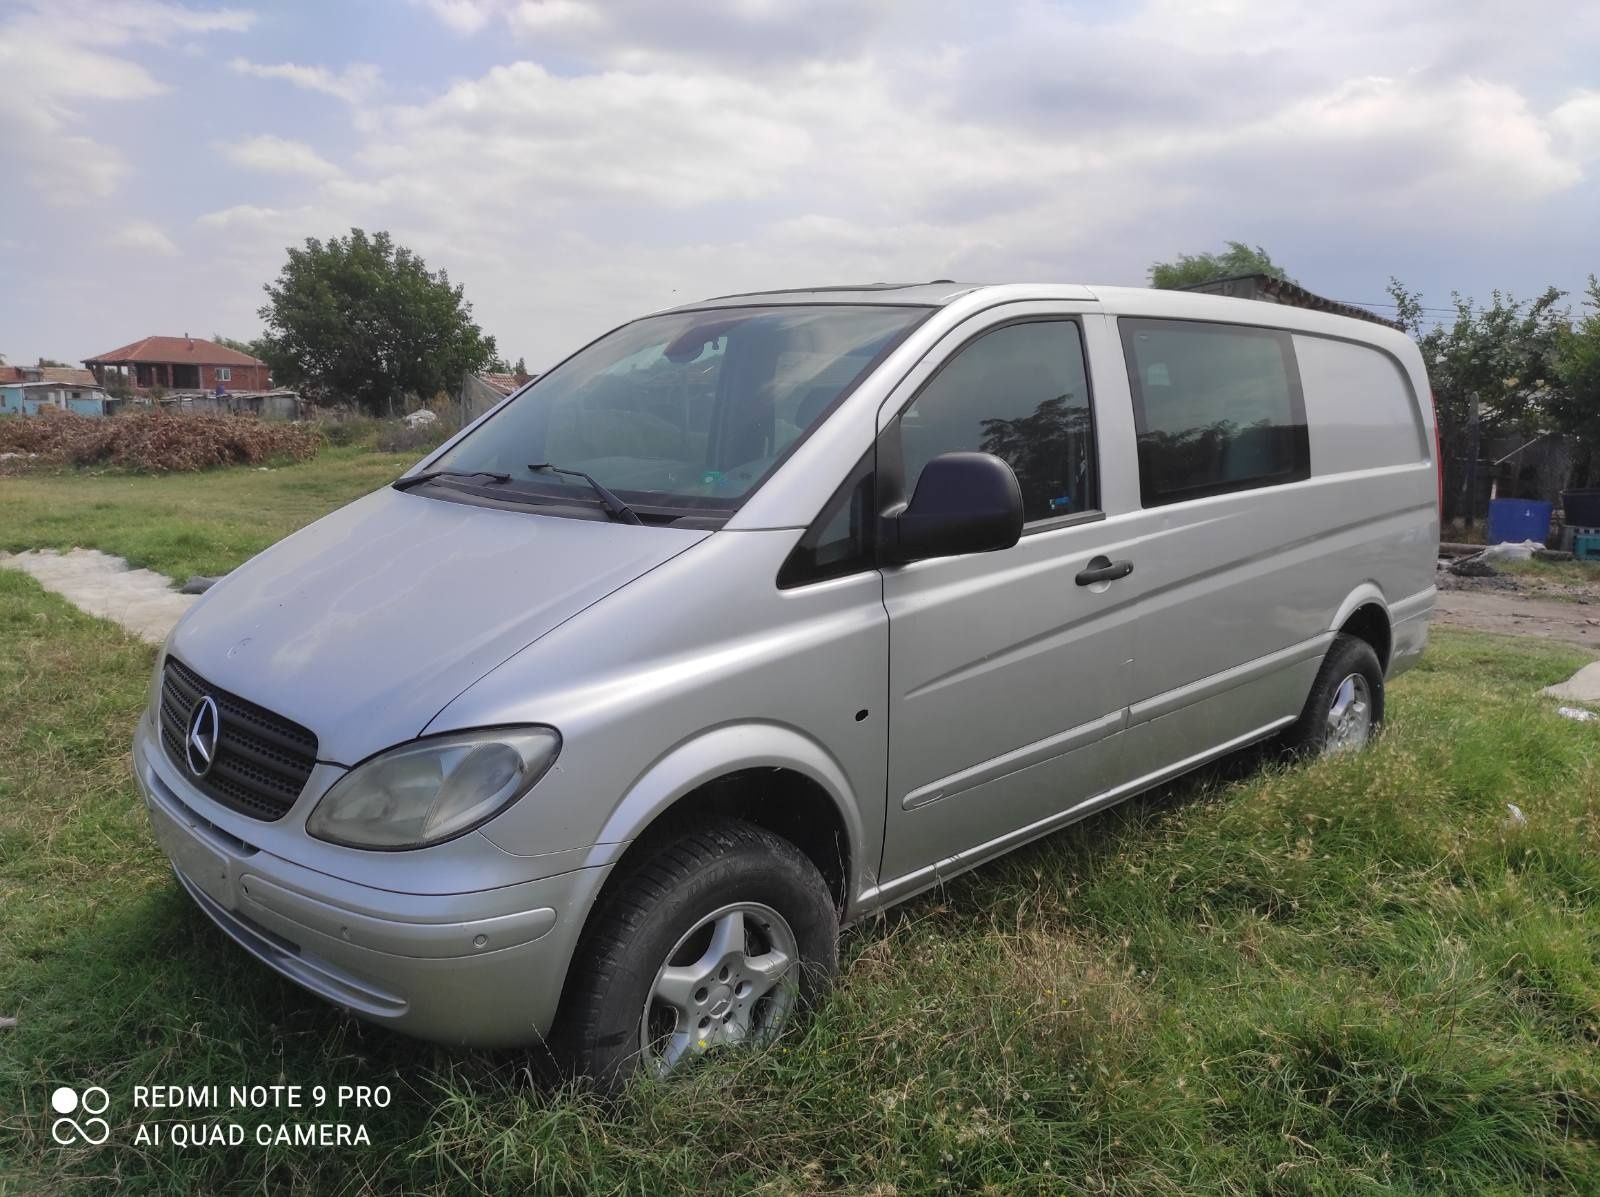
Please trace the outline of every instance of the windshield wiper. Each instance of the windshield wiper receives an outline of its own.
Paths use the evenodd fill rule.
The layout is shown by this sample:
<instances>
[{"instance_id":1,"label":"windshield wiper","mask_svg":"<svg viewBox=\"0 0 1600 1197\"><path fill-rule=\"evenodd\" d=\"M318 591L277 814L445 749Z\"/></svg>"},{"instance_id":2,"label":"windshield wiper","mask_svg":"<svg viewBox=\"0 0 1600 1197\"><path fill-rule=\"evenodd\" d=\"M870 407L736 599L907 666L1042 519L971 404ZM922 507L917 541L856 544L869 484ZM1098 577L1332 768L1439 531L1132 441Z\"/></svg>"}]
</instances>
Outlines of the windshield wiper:
<instances>
[{"instance_id":1,"label":"windshield wiper","mask_svg":"<svg viewBox=\"0 0 1600 1197\"><path fill-rule=\"evenodd\" d=\"M446 469L434 469L412 476L399 479L392 484L393 488L403 491L441 477L476 478L485 478L496 483L505 483L511 480L510 474L493 471L462 471Z\"/></svg>"},{"instance_id":2,"label":"windshield wiper","mask_svg":"<svg viewBox=\"0 0 1600 1197\"><path fill-rule=\"evenodd\" d=\"M545 461L545 463L529 463L528 468L535 472L545 470L552 472L581 478L590 485L600 499L603 507L610 517L616 521L640 526L643 522L637 514L616 495L589 474L581 471L559 467Z\"/></svg>"}]
</instances>

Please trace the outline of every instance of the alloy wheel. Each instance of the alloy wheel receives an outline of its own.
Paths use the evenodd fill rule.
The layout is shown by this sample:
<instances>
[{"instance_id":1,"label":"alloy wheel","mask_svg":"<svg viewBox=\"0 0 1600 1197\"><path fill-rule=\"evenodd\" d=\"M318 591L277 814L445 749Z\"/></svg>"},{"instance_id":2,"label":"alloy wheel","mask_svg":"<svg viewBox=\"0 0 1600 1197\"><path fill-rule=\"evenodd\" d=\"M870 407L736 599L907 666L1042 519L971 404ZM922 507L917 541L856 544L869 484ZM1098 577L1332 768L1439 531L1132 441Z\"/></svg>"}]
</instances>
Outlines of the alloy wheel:
<instances>
[{"instance_id":1,"label":"alloy wheel","mask_svg":"<svg viewBox=\"0 0 1600 1197\"><path fill-rule=\"evenodd\" d=\"M1357 750L1364 746L1370 738L1372 727L1372 707L1370 689L1366 679L1361 673L1353 673L1346 676L1335 689L1327 714L1327 731L1324 743L1324 754L1335 755Z\"/></svg>"},{"instance_id":2,"label":"alloy wheel","mask_svg":"<svg viewBox=\"0 0 1600 1197\"><path fill-rule=\"evenodd\" d=\"M758 903L732 903L703 917L680 939L658 971L643 1010L640 1027L641 1053L647 1070L658 1076L665 1076L689 1060L719 1047L766 1044L776 1037L794 1009L797 995L798 939L786 920L772 908Z\"/></svg>"}]
</instances>

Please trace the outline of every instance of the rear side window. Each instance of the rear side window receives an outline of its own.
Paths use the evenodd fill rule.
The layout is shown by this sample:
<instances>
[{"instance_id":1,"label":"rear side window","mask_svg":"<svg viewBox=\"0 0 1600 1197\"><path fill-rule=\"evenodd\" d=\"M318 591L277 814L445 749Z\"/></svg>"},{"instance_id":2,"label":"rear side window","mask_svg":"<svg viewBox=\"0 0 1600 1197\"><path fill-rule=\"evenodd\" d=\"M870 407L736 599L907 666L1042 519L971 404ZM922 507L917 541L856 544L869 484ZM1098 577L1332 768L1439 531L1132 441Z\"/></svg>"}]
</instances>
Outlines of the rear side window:
<instances>
[{"instance_id":1,"label":"rear side window","mask_svg":"<svg viewBox=\"0 0 1600 1197\"><path fill-rule=\"evenodd\" d=\"M1313 429L1312 450L1316 475L1429 461L1431 444L1420 405L1408 377L1394 357L1375 348L1356 343L1298 334L1294 338L1295 356Z\"/></svg>"},{"instance_id":2,"label":"rear side window","mask_svg":"<svg viewBox=\"0 0 1600 1197\"><path fill-rule=\"evenodd\" d=\"M1147 507L1223 493L1301 480L1311 476L1304 401L1290 335L1282 331L1227 324L1122 318L1119 322L1134 402L1142 503Z\"/></svg>"},{"instance_id":3,"label":"rear side window","mask_svg":"<svg viewBox=\"0 0 1600 1197\"><path fill-rule=\"evenodd\" d=\"M906 494L911 496L923 467L936 455L951 451L979 450L1006 460L1018 477L1028 523L1099 510L1091 408L1081 331L1076 321L1051 319L1014 323L983 334L956 351L904 411L898 421Z\"/></svg>"}]
</instances>

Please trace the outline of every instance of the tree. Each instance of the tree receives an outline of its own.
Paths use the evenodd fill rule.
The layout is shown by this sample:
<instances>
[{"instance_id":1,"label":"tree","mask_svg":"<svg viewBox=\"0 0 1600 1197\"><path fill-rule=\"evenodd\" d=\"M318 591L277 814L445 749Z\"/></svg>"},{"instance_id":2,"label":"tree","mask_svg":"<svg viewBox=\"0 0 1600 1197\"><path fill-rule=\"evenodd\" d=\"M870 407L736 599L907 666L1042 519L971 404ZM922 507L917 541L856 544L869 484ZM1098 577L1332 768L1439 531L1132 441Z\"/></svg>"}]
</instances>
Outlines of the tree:
<instances>
[{"instance_id":1,"label":"tree","mask_svg":"<svg viewBox=\"0 0 1600 1197\"><path fill-rule=\"evenodd\" d=\"M1228 241L1226 250L1220 254L1205 252L1196 255L1180 254L1176 262L1154 262L1149 267L1149 286L1160 289L1178 289L1197 285L1217 279L1250 274L1262 274L1292 282L1284 269L1273 261L1262 246L1251 247L1240 241Z\"/></svg>"},{"instance_id":2,"label":"tree","mask_svg":"<svg viewBox=\"0 0 1600 1197\"><path fill-rule=\"evenodd\" d=\"M70 368L68 363L40 356L37 362L37 368Z\"/></svg>"},{"instance_id":3,"label":"tree","mask_svg":"<svg viewBox=\"0 0 1600 1197\"><path fill-rule=\"evenodd\" d=\"M445 271L430 272L422 259L381 231L371 236L357 227L346 238L307 239L303 248L291 248L278 278L265 286L270 301L259 310L267 330L261 346L278 382L305 386L326 396L349 398L372 413L393 412L396 400L408 394L429 397L456 385L464 374L479 371L495 356L494 338L483 335L459 286L452 286Z\"/></svg>"},{"instance_id":4,"label":"tree","mask_svg":"<svg viewBox=\"0 0 1600 1197\"><path fill-rule=\"evenodd\" d=\"M1576 438L1583 452L1583 479L1592 486L1596 479L1597 454L1600 450L1600 278L1590 274L1584 302L1587 313L1561 333L1558 340L1556 361L1561 387L1552 405L1552 421L1557 429Z\"/></svg>"},{"instance_id":5,"label":"tree","mask_svg":"<svg viewBox=\"0 0 1600 1197\"><path fill-rule=\"evenodd\" d=\"M495 354L483 367L483 372L510 375L517 378L528 378L524 357L519 357L513 366L505 357Z\"/></svg>"},{"instance_id":6,"label":"tree","mask_svg":"<svg viewBox=\"0 0 1600 1197\"><path fill-rule=\"evenodd\" d=\"M1570 333L1569 310L1559 304L1565 293L1551 286L1532 301L1520 301L1509 293L1494 290L1486 307L1453 292L1453 318L1430 323L1418 294L1391 278L1388 288L1397 308L1397 319L1418 342L1428 372L1439 424L1448 516L1473 515L1469 501L1476 483L1476 466L1483 438L1512 434L1530 440L1541 433L1561 430L1557 414L1565 410L1566 396L1559 362L1562 340Z\"/></svg>"},{"instance_id":7,"label":"tree","mask_svg":"<svg viewBox=\"0 0 1600 1197\"><path fill-rule=\"evenodd\" d=\"M259 338L254 341L245 341L225 336L214 332L210 340L216 344L266 361L263 354L266 347L263 343L264 338Z\"/></svg>"}]
</instances>

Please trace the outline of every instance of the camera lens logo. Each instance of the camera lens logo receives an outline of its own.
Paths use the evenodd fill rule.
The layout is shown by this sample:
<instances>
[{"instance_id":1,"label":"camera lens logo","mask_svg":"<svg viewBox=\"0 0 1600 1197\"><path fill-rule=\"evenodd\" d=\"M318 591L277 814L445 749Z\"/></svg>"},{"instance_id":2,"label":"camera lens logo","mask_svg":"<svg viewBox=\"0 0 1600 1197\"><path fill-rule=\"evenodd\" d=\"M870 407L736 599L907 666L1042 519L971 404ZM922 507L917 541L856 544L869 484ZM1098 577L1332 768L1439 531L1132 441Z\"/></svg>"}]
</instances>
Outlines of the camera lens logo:
<instances>
[{"instance_id":1,"label":"camera lens logo","mask_svg":"<svg viewBox=\"0 0 1600 1197\"><path fill-rule=\"evenodd\" d=\"M81 1141L90 1145L102 1145L109 1137L110 1129L106 1120L97 1116L104 1113L109 1105L109 1095L105 1089L94 1085L84 1089L81 1095L72 1087L62 1086L54 1090L51 1097L51 1108L60 1116L52 1123L51 1136L57 1144L65 1146ZM81 1122L70 1116L79 1112L89 1116Z\"/></svg>"}]
</instances>

